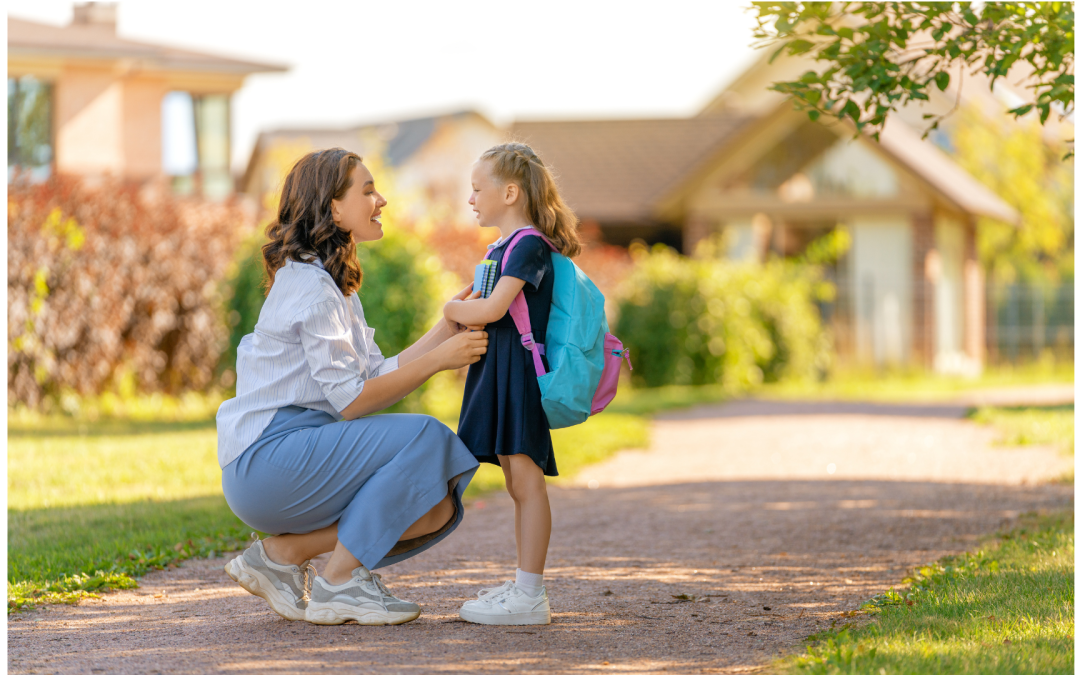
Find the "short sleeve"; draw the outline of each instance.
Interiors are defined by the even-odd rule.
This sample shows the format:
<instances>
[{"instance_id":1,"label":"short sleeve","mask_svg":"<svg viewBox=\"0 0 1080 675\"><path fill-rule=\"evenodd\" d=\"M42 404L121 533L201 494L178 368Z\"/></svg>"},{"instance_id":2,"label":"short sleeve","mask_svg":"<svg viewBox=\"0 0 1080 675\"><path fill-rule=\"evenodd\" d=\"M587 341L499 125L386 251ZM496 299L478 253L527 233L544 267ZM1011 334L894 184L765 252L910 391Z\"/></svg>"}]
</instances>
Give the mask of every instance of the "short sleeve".
<instances>
[{"instance_id":1,"label":"short sleeve","mask_svg":"<svg viewBox=\"0 0 1080 675\"><path fill-rule=\"evenodd\" d=\"M518 241L511 253L509 260L506 260L503 267L502 276L509 276L523 280L530 286L532 291L538 290L549 264L550 258L548 254L550 250L544 242L538 236L527 236Z\"/></svg>"},{"instance_id":2,"label":"short sleeve","mask_svg":"<svg viewBox=\"0 0 1080 675\"><path fill-rule=\"evenodd\" d=\"M329 301L315 304L296 318L297 328L312 378L319 384L328 402L340 413L361 394L364 382L363 373L367 372L368 364L354 347L352 340L351 322L346 315L346 307L341 303Z\"/></svg>"}]
</instances>

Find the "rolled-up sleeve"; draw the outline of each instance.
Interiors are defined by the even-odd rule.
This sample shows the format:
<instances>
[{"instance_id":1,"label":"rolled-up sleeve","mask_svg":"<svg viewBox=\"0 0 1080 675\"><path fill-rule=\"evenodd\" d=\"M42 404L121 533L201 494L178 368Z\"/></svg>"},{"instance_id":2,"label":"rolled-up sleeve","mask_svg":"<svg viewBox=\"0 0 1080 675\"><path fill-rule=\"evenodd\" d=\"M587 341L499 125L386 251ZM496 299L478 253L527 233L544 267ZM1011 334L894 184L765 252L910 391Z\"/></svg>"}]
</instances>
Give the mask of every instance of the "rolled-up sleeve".
<instances>
[{"instance_id":1,"label":"rolled-up sleeve","mask_svg":"<svg viewBox=\"0 0 1080 675\"><path fill-rule=\"evenodd\" d=\"M382 361L377 370L375 375L384 375L398 369L399 365L399 354Z\"/></svg>"},{"instance_id":2,"label":"rolled-up sleeve","mask_svg":"<svg viewBox=\"0 0 1080 675\"><path fill-rule=\"evenodd\" d=\"M331 302L323 302L309 308L296 319L297 328L312 377L320 386L328 402L340 413L361 394L364 383L363 373L367 372L368 363L355 349L352 340L351 324L346 315L346 310L343 304Z\"/></svg>"}]
</instances>

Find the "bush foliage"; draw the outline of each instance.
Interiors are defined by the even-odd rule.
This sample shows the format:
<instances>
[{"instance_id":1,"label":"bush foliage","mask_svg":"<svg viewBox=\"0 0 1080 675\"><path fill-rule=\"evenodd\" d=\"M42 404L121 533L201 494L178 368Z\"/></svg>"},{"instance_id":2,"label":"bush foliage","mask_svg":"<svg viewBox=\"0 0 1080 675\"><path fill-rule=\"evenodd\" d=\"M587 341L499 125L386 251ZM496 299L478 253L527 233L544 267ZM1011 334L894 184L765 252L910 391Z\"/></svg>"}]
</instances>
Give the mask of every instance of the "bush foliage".
<instances>
[{"instance_id":1,"label":"bush foliage","mask_svg":"<svg viewBox=\"0 0 1080 675\"><path fill-rule=\"evenodd\" d=\"M9 185L8 218L8 384L9 400L35 408L68 392L90 396L112 387L121 373L129 373L140 392L203 390L214 384L218 359L227 345L227 327L221 316L217 284L240 241L251 228L251 217L234 204L210 204L176 198L167 192L110 181L92 184L61 176L39 185Z\"/></svg>"},{"instance_id":2,"label":"bush foliage","mask_svg":"<svg viewBox=\"0 0 1080 675\"><path fill-rule=\"evenodd\" d=\"M829 345L814 300L822 290L813 267L777 260L764 264L734 263L711 257L685 258L659 245L650 251L640 247L634 250L636 268L623 285L615 331L631 351L634 364L633 379L644 386L721 384L728 391L739 393L763 382L816 377L829 365Z\"/></svg>"}]
</instances>

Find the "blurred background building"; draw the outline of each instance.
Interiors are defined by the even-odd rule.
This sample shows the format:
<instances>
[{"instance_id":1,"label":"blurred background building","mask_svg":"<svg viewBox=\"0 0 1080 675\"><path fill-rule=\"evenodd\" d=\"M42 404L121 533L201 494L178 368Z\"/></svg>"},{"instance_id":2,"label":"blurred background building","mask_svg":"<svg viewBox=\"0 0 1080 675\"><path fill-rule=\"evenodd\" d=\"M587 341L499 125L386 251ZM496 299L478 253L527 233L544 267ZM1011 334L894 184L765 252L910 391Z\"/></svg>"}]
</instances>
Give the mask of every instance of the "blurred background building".
<instances>
[{"instance_id":1,"label":"blurred background building","mask_svg":"<svg viewBox=\"0 0 1080 675\"><path fill-rule=\"evenodd\" d=\"M1049 294L988 287L977 249L978 227L987 220L1023 228L1020 212L956 163L949 123L924 140L918 131L924 111L943 112L954 107L963 81L963 104L997 116L1023 98L1021 89L976 76L954 77L948 90L891 120L879 140L853 136L851 126L809 121L768 85L804 72L810 63L787 56L770 63L765 53L691 118L519 121L500 127L471 110L341 128L299 127L262 131L242 174L229 174L229 99L251 73L284 71L283 67L127 40L115 35L116 3L77 4L72 24L63 28L9 18L9 181L20 173L39 180L55 172L92 176L106 173L138 181L168 176L175 191L218 200L236 192L260 203L275 192L292 162L310 149L337 146L378 158L394 170L396 187L426 196L420 205L445 204L462 224L472 221L466 202L470 165L485 148L508 139L529 142L557 174L564 196L586 226L610 244L663 243L689 255L706 237L721 236L729 259L763 261L770 256L799 257L810 243L840 228L850 234L851 248L827 270L838 291L835 300L821 309L832 326L838 355L853 362L884 366L912 366L956 373L977 373L991 352L997 358L1015 358L1022 350L1035 356L1047 345L1072 350L1071 284ZM1051 139L1071 138L1072 119L1048 124L1042 132Z\"/></svg>"},{"instance_id":2,"label":"blurred background building","mask_svg":"<svg viewBox=\"0 0 1080 675\"><path fill-rule=\"evenodd\" d=\"M116 34L117 3L76 3L71 25L59 27L8 17L8 181L21 171L41 180L54 172L91 176L109 175L139 181L168 176L178 192L199 194L215 200L233 193L233 180L229 169L230 147L230 99L250 73L284 71L284 66L225 58L204 53L123 39Z\"/></svg>"}]
</instances>

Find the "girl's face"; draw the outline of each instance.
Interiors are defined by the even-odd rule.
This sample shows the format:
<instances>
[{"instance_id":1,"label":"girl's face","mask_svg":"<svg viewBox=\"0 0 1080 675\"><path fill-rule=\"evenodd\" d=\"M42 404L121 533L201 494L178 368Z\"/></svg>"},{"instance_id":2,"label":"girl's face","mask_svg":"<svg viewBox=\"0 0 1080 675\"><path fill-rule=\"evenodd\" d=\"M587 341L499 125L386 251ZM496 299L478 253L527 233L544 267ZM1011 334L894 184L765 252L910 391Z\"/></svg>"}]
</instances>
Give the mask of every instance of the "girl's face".
<instances>
[{"instance_id":1,"label":"girl's face","mask_svg":"<svg viewBox=\"0 0 1080 675\"><path fill-rule=\"evenodd\" d=\"M354 242L376 241L383 236L381 217L381 210L388 202L376 191L371 173L363 164L357 164L353 169L351 175L352 184L340 199L334 199L331 204L334 223L342 229L351 232Z\"/></svg>"},{"instance_id":2,"label":"girl's face","mask_svg":"<svg viewBox=\"0 0 1080 675\"><path fill-rule=\"evenodd\" d=\"M473 168L471 179L472 183L472 191L468 203L471 205L481 227L498 227L503 220L515 210L520 189L514 184L500 185L492 175L490 164L485 161L478 161Z\"/></svg>"}]
</instances>

